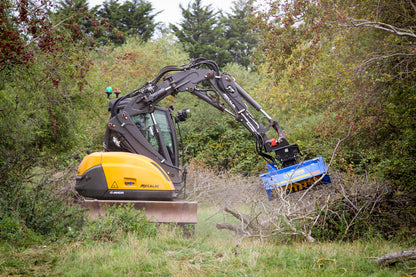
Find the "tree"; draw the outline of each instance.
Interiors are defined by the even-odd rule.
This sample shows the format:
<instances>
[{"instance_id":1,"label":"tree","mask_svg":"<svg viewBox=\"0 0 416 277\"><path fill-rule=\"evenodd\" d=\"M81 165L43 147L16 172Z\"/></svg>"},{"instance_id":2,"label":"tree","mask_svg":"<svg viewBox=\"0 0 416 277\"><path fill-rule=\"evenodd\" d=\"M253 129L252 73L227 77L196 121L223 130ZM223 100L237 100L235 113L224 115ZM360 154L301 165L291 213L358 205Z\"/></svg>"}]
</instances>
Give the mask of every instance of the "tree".
<instances>
[{"instance_id":1,"label":"tree","mask_svg":"<svg viewBox=\"0 0 416 277\"><path fill-rule=\"evenodd\" d=\"M189 3L186 10L181 4L180 7L183 18L179 25L181 27L171 24L170 27L176 36L189 54L191 58L196 58L203 57L214 60L222 67L227 61L224 57L224 49L228 49L227 41L223 39L224 27L219 24L219 13L214 11L211 7L211 5L205 6L202 5L201 0L196 0L193 2Z\"/></svg>"},{"instance_id":2,"label":"tree","mask_svg":"<svg viewBox=\"0 0 416 277\"><path fill-rule=\"evenodd\" d=\"M224 16L221 12L214 12L210 5L206 6L202 5L201 0L196 0L190 3L186 9L181 6L183 19L178 26L171 24L171 28L176 36L189 54L191 58L205 57L216 61L222 67L226 64L232 62L240 64L247 68L251 64L252 58L252 50L256 47L257 41L250 30L248 16L250 13L250 6L243 0L239 0L235 2L231 13Z\"/></svg>"},{"instance_id":3,"label":"tree","mask_svg":"<svg viewBox=\"0 0 416 277\"><path fill-rule=\"evenodd\" d=\"M121 27L120 25L120 30L128 35L139 35L144 42L150 39L154 32L156 27L158 24L154 22L154 18L159 13L151 14L153 10L152 4L143 0L134 0L132 1L126 1L121 7L121 12L122 16L120 19Z\"/></svg>"},{"instance_id":4,"label":"tree","mask_svg":"<svg viewBox=\"0 0 416 277\"><path fill-rule=\"evenodd\" d=\"M97 15L100 19L95 22L96 27L95 39L99 41L101 44L105 44L110 41L116 44L124 44L126 36L135 35L139 35L144 42L151 38L158 24L154 22L154 18L158 13L152 14L153 10L152 4L144 0L125 1L123 4L119 4L119 0L106 0L98 10ZM104 26L105 28L99 27Z\"/></svg>"},{"instance_id":5,"label":"tree","mask_svg":"<svg viewBox=\"0 0 416 277\"><path fill-rule=\"evenodd\" d=\"M259 46L256 52L256 59L258 63L267 62L269 66L269 73L274 75L276 84L283 77L281 73L286 70L290 70L290 77L295 78L300 77L306 70L310 69L319 50L319 46L322 39L333 29L329 23L327 7L319 4L320 0L302 0L294 1L286 0L284 1L271 1L268 7L262 10L257 10L253 7L253 15L250 22L252 23L255 30L259 35ZM301 52L296 50L302 48Z\"/></svg>"},{"instance_id":6,"label":"tree","mask_svg":"<svg viewBox=\"0 0 416 277\"><path fill-rule=\"evenodd\" d=\"M56 4L55 14L59 14L60 17L67 18L73 26L76 26L81 29L84 34L92 39L94 35L95 26L97 26L96 22L98 22L96 14L97 10L97 6L89 10L88 4L88 0L59 0Z\"/></svg>"},{"instance_id":7,"label":"tree","mask_svg":"<svg viewBox=\"0 0 416 277\"><path fill-rule=\"evenodd\" d=\"M228 49L230 56L229 61L237 63L247 68L252 65L252 51L256 48L257 44L257 40L254 35L251 31L249 27L250 26L249 19L250 11L250 7L245 0L239 0L234 2L234 6L232 8L232 13L226 15L223 20L226 29L225 33L225 37L228 42Z\"/></svg>"},{"instance_id":8,"label":"tree","mask_svg":"<svg viewBox=\"0 0 416 277\"><path fill-rule=\"evenodd\" d=\"M1 126L3 131L0 136L0 177L5 180L13 167L25 167L34 164L34 160L41 159L43 148L51 147L51 143L57 143L52 151L60 152L68 148L71 142L71 131L64 126L71 126L72 112L70 105L76 98L73 94L74 90L81 91L86 84L85 77L90 65L86 51L89 46L78 24L73 24L74 18L83 17L80 13L76 12L66 15L49 13L53 6L50 1L36 2L28 2L22 0L7 3L3 2L2 17L3 27L8 27L6 33L10 35L6 38L2 32L0 42L3 46L1 65L2 82L0 88L0 99L2 114Z\"/></svg>"},{"instance_id":9,"label":"tree","mask_svg":"<svg viewBox=\"0 0 416 277\"><path fill-rule=\"evenodd\" d=\"M295 1L271 1L268 8L257 12L254 22L261 38L261 46L257 54L258 60L265 61L272 76L275 88L270 90L280 92L270 96L283 101L282 106L292 99L292 111L296 109L306 113L313 111L323 111L313 132L322 139L321 143L326 144L329 138L342 138L349 134L335 163L342 169L351 164L356 170L376 173L387 180L392 180L397 184L402 184L401 189L413 189L409 185L415 177L416 167L413 161L416 154L416 128L413 115L416 111L416 101L414 94L416 67L416 56L414 27L416 23L416 9L412 1L374 0L358 1L303 0Z\"/></svg>"},{"instance_id":10,"label":"tree","mask_svg":"<svg viewBox=\"0 0 416 277\"><path fill-rule=\"evenodd\" d=\"M59 50L57 46L68 38L63 35L68 32L72 35L72 40L77 41L83 38L77 27L67 23L72 19L70 17L62 18L62 21L55 21L50 20L49 12L53 7L52 2L47 0L41 2L22 0L6 0L0 2L0 71L7 69L13 69L14 66L24 64L29 66L37 52L52 53Z\"/></svg>"},{"instance_id":11,"label":"tree","mask_svg":"<svg viewBox=\"0 0 416 277\"><path fill-rule=\"evenodd\" d=\"M402 184L402 188L409 190L414 190L413 186L409 185L416 176L416 165L412 162L416 155L416 128L414 115L416 111L416 100L414 91L416 84L416 36L415 32L416 20L416 7L413 1L403 1L385 0L381 1L366 1L362 3L357 3L345 13L345 20L351 28L351 32L358 33L373 38L373 43L368 46L368 53L359 61L358 72L372 84L372 90L365 96L372 106L377 103L378 110L363 109L372 116L377 115L377 121L373 123L369 136L361 135L366 145L370 145L382 151L380 162L382 174L386 177L397 181Z\"/></svg>"},{"instance_id":12,"label":"tree","mask_svg":"<svg viewBox=\"0 0 416 277\"><path fill-rule=\"evenodd\" d=\"M110 42L117 44L121 44L124 43L124 34L118 29L120 26L121 13L120 15L121 6L118 2L118 0L106 0L102 5L97 11L98 21L94 22L96 29L94 36L94 39L99 43L104 45Z\"/></svg>"}]
</instances>

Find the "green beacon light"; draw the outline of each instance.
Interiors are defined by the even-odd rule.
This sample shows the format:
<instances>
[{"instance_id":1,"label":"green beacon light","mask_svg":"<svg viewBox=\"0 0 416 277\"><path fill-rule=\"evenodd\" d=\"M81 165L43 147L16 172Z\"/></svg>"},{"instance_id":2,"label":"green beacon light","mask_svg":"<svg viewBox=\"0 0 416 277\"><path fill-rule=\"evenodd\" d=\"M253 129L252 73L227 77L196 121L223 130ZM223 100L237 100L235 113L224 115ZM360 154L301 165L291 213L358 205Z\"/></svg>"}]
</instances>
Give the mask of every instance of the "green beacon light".
<instances>
[{"instance_id":1,"label":"green beacon light","mask_svg":"<svg viewBox=\"0 0 416 277\"><path fill-rule=\"evenodd\" d=\"M108 100L109 99L111 94L113 93L112 87L107 87L106 90Z\"/></svg>"}]
</instances>

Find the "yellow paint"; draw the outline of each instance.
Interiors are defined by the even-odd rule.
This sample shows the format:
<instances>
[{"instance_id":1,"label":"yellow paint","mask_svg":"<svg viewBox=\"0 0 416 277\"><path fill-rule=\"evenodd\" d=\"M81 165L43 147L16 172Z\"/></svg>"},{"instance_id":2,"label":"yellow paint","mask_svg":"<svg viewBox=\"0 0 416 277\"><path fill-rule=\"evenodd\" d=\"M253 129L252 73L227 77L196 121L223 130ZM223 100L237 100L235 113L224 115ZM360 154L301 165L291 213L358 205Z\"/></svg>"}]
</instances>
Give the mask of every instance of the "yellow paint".
<instances>
[{"instance_id":1,"label":"yellow paint","mask_svg":"<svg viewBox=\"0 0 416 277\"><path fill-rule=\"evenodd\" d=\"M79 167L77 175L82 175L89 169L95 166L101 165L102 166L107 183L108 189L113 190L162 190L164 191L175 190L173 183L166 172L154 161L142 155L124 152L97 152L86 156Z\"/></svg>"},{"instance_id":2,"label":"yellow paint","mask_svg":"<svg viewBox=\"0 0 416 277\"><path fill-rule=\"evenodd\" d=\"M291 178L289 177L297 174L299 174L304 173L304 169L300 169L302 170L298 170L292 173L289 173L284 175L286 179L287 178Z\"/></svg>"},{"instance_id":3,"label":"yellow paint","mask_svg":"<svg viewBox=\"0 0 416 277\"><path fill-rule=\"evenodd\" d=\"M81 176L89 169L93 167L97 166L101 164L101 152L96 152L91 154L90 154L83 159L77 171L77 176Z\"/></svg>"},{"instance_id":4,"label":"yellow paint","mask_svg":"<svg viewBox=\"0 0 416 277\"><path fill-rule=\"evenodd\" d=\"M123 152L104 152L102 155L102 165L109 189L112 189L112 184L116 183L118 190L174 190L174 185L164 170L152 160L146 157L141 155Z\"/></svg>"},{"instance_id":5,"label":"yellow paint","mask_svg":"<svg viewBox=\"0 0 416 277\"><path fill-rule=\"evenodd\" d=\"M303 180L299 182L293 183L279 187L277 187L274 189L272 191L274 197L275 197L279 196L277 195L283 192L297 192L305 189L312 185L315 180L315 178L308 178L310 179ZM315 177L320 177L318 176L317 176Z\"/></svg>"},{"instance_id":6,"label":"yellow paint","mask_svg":"<svg viewBox=\"0 0 416 277\"><path fill-rule=\"evenodd\" d=\"M310 173L295 177L296 178L292 178L289 180L282 181L278 183L275 184L278 185L279 185L283 183L290 183L299 179L301 179L308 176L313 176L315 174L320 173L320 171L317 171ZM292 175L291 173L290 175Z\"/></svg>"}]
</instances>

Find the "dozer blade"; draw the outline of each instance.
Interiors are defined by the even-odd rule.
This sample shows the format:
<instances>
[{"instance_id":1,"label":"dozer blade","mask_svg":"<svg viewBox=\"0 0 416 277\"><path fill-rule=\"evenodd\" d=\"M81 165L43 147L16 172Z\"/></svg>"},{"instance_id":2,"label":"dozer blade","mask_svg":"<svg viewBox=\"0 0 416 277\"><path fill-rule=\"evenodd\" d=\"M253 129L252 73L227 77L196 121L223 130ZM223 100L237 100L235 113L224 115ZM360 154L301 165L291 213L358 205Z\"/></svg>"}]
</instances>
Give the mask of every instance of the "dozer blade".
<instances>
[{"instance_id":1,"label":"dozer blade","mask_svg":"<svg viewBox=\"0 0 416 277\"><path fill-rule=\"evenodd\" d=\"M311 185L323 175L324 175L321 181L324 183L330 183L331 181L329 176L325 175L327 172L327 168L322 157L317 157L317 158L287 167L278 170L274 163L268 164L268 173L260 174L267 193L269 200L273 200L279 192L287 192L285 193L296 192L305 189Z\"/></svg>"},{"instance_id":2,"label":"dozer blade","mask_svg":"<svg viewBox=\"0 0 416 277\"><path fill-rule=\"evenodd\" d=\"M85 199L83 204L87 211L92 217L96 218L101 215L104 215L108 206L116 206L132 204L135 209L139 210L143 210L145 215L151 222L162 223L189 224L197 224L197 202L183 201L151 201L129 200L89 200Z\"/></svg>"}]
</instances>

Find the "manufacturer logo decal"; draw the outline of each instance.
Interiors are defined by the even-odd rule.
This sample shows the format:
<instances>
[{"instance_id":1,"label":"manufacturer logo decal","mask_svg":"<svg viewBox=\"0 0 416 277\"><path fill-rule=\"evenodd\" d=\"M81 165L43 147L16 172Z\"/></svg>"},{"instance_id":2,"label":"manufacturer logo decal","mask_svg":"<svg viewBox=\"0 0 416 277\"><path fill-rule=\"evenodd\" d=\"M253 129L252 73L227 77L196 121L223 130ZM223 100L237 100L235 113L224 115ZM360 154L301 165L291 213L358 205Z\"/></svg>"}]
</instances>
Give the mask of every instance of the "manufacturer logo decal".
<instances>
[{"instance_id":1,"label":"manufacturer logo decal","mask_svg":"<svg viewBox=\"0 0 416 277\"><path fill-rule=\"evenodd\" d=\"M141 188L159 188L159 185L155 184L157 185L153 184L141 184Z\"/></svg>"}]
</instances>

